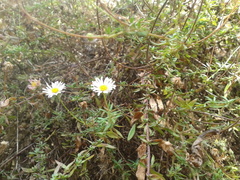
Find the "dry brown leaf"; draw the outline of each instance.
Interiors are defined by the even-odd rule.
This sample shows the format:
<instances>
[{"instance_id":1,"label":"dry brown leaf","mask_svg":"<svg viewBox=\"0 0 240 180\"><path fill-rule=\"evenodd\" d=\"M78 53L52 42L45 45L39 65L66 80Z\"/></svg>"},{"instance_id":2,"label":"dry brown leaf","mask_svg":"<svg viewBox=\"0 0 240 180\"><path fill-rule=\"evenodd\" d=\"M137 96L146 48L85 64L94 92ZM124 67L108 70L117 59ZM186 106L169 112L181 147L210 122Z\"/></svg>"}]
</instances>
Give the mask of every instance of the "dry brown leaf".
<instances>
[{"instance_id":1,"label":"dry brown leaf","mask_svg":"<svg viewBox=\"0 0 240 180\"><path fill-rule=\"evenodd\" d=\"M211 137L218 134L219 132L218 130L212 129L214 130L209 130L204 132L200 135L197 138L192 145L191 150L192 152L187 159L187 160L192 166L196 167L200 167L203 163L203 158L204 154L203 153L203 149L201 145L203 140L204 140L209 137Z\"/></svg>"},{"instance_id":2,"label":"dry brown leaf","mask_svg":"<svg viewBox=\"0 0 240 180\"><path fill-rule=\"evenodd\" d=\"M103 147L99 150L98 156L99 162L100 160L100 164L99 166L101 170L102 175L105 175L108 171L112 162L110 157L109 156L106 152L106 149L107 148Z\"/></svg>"},{"instance_id":3,"label":"dry brown leaf","mask_svg":"<svg viewBox=\"0 0 240 180\"><path fill-rule=\"evenodd\" d=\"M7 141L2 141L0 144L0 156L2 154L9 145L9 142Z\"/></svg>"},{"instance_id":4,"label":"dry brown leaf","mask_svg":"<svg viewBox=\"0 0 240 180\"><path fill-rule=\"evenodd\" d=\"M185 84L184 83L181 79L181 77L173 77L171 80L171 81L176 87L180 89L184 89L185 88Z\"/></svg>"},{"instance_id":5,"label":"dry brown leaf","mask_svg":"<svg viewBox=\"0 0 240 180\"><path fill-rule=\"evenodd\" d=\"M166 114L170 112L170 111L176 107L176 106L173 102L172 100L168 100L166 103L166 109L165 107L166 111Z\"/></svg>"},{"instance_id":6,"label":"dry brown leaf","mask_svg":"<svg viewBox=\"0 0 240 180\"><path fill-rule=\"evenodd\" d=\"M86 101L83 101L79 103L79 106L84 109L87 109L88 105Z\"/></svg>"},{"instance_id":7,"label":"dry brown leaf","mask_svg":"<svg viewBox=\"0 0 240 180\"><path fill-rule=\"evenodd\" d=\"M158 142L158 146L162 148L168 155L172 156L174 153L174 149L172 144L168 141L166 141L162 139L156 139L152 141L157 142Z\"/></svg>"},{"instance_id":8,"label":"dry brown leaf","mask_svg":"<svg viewBox=\"0 0 240 180\"><path fill-rule=\"evenodd\" d=\"M138 158L140 159L136 173L136 176L138 180L145 180L146 170L146 158L143 158L147 155L146 154L147 147L145 143L142 143L137 149L138 154Z\"/></svg>"},{"instance_id":9,"label":"dry brown leaf","mask_svg":"<svg viewBox=\"0 0 240 180\"><path fill-rule=\"evenodd\" d=\"M75 144L76 144L74 152L77 153L80 149L82 145L82 142L80 137L78 136L76 136L75 140Z\"/></svg>"},{"instance_id":10,"label":"dry brown leaf","mask_svg":"<svg viewBox=\"0 0 240 180\"><path fill-rule=\"evenodd\" d=\"M150 98L149 101L149 105L151 108L155 113L159 113L159 112L163 111L164 108L163 103L160 97L158 96L155 98Z\"/></svg>"},{"instance_id":11,"label":"dry brown leaf","mask_svg":"<svg viewBox=\"0 0 240 180\"><path fill-rule=\"evenodd\" d=\"M132 118L130 122L131 126L137 121L141 119L140 118L143 116L143 112L136 110L135 110Z\"/></svg>"},{"instance_id":12,"label":"dry brown leaf","mask_svg":"<svg viewBox=\"0 0 240 180\"><path fill-rule=\"evenodd\" d=\"M0 107L5 107L9 105L9 97L8 99L0 101Z\"/></svg>"},{"instance_id":13,"label":"dry brown leaf","mask_svg":"<svg viewBox=\"0 0 240 180\"><path fill-rule=\"evenodd\" d=\"M135 111L137 112L134 112L133 118L138 120L143 116L143 112L139 111Z\"/></svg>"}]
</instances>

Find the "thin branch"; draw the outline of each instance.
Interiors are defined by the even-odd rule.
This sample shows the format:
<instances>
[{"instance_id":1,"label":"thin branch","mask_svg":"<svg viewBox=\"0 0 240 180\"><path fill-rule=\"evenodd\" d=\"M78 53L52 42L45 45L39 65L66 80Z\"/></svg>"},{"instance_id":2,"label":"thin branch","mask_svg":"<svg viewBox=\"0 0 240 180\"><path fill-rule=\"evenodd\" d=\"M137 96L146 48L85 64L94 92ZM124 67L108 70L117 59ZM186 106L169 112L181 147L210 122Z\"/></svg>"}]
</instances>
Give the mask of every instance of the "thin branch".
<instances>
[{"instance_id":1,"label":"thin branch","mask_svg":"<svg viewBox=\"0 0 240 180\"><path fill-rule=\"evenodd\" d=\"M32 16L27 12L19 1L20 0L17 0L18 5L20 9L25 16L25 17L38 24L51 30L64 34L66 34L66 35L80 38L97 39L107 39L114 38L123 34L123 32L122 31L118 33L110 35L90 35L92 36L82 35L76 34L63 31L47 25L47 24L44 23L40 21L36 18Z\"/></svg>"},{"instance_id":2,"label":"thin branch","mask_svg":"<svg viewBox=\"0 0 240 180\"><path fill-rule=\"evenodd\" d=\"M186 43L193 31L196 25L196 23L197 21L202 8L203 2L203 0L202 0L198 11L197 16L195 19L193 24L189 32L185 41L183 42Z\"/></svg>"},{"instance_id":3,"label":"thin branch","mask_svg":"<svg viewBox=\"0 0 240 180\"><path fill-rule=\"evenodd\" d=\"M193 44L193 46L197 44L206 40L212 36L214 35L212 34L214 34L220 30L223 26L226 26L224 25L228 22L229 18L235 13L236 10L237 12L238 8L239 5L238 4L236 5L235 6L229 15L224 18L223 23L218 25L216 29L211 33L209 35Z\"/></svg>"},{"instance_id":4,"label":"thin branch","mask_svg":"<svg viewBox=\"0 0 240 180\"><path fill-rule=\"evenodd\" d=\"M155 19L155 20L152 27L151 28L150 32L152 33L157 21L158 20L160 15L162 12L168 1L169 0L166 0L159 11L156 18Z\"/></svg>"},{"instance_id":5,"label":"thin branch","mask_svg":"<svg viewBox=\"0 0 240 180\"><path fill-rule=\"evenodd\" d=\"M4 166L6 164L12 160L17 156L23 152L27 149L31 147L34 143L30 144L24 148L17 152L12 154L10 157L11 158L6 159L5 161L1 162L0 167L0 168Z\"/></svg>"},{"instance_id":6,"label":"thin branch","mask_svg":"<svg viewBox=\"0 0 240 180\"><path fill-rule=\"evenodd\" d=\"M147 144L147 170L146 174L148 178L150 176L151 162L151 151L150 146L151 145ZM149 125L147 122L146 127L146 138L147 142L150 142L150 138L148 137L150 137L149 133L150 135L149 130Z\"/></svg>"},{"instance_id":7,"label":"thin branch","mask_svg":"<svg viewBox=\"0 0 240 180\"><path fill-rule=\"evenodd\" d=\"M192 13L194 9L195 3L196 5L197 0L195 0L194 3L193 3L189 13L186 19L185 20L184 25L183 23L182 30L183 30L186 24L188 19Z\"/></svg>"},{"instance_id":8,"label":"thin branch","mask_svg":"<svg viewBox=\"0 0 240 180\"><path fill-rule=\"evenodd\" d=\"M158 20L160 15L162 12L164 8L167 4L168 0L166 0L159 11L152 26L150 30L150 33L148 34L152 33L157 21ZM147 47L146 54L146 61L149 61L149 42Z\"/></svg>"},{"instance_id":9,"label":"thin branch","mask_svg":"<svg viewBox=\"0 0 240 180\"><path fill-rule=\"evenodd\" d=\"M121 35L123 35L130 32L125 31L127 32L122 31L115 34L107 35L108 34L98 35L81 35L67 32L57 29L46 24L40 21L36 18L30 15L24 8L20 2L20 0L16 0L21 11L25 16L25 17L29 19L37 24L49 29L66 35L75 37L79 38L96 39L110 39L115 38ZM147 33L146 36L151 36L156 38L165 39L167 39L163 36L162 36L155 34L151 33Z\"/></svg>"},{"instance_id":10,"label":"thin branch","mask_svg":"<svg viewBox=\"0 0 240 180\"><path fill-rule=\"evenodd\" d=\"M126 23L121 20L120 20L119 16L120 17L119 15L115 14L110 10L109 9L106 5L99 0L98 4L99 2L99 7L100 7L106 11L104 12L106 12L112 17L119 23L123 25L128 27L130 25ZM121 17L125 19L127 18Z\"/></svg>"}]
</instances>

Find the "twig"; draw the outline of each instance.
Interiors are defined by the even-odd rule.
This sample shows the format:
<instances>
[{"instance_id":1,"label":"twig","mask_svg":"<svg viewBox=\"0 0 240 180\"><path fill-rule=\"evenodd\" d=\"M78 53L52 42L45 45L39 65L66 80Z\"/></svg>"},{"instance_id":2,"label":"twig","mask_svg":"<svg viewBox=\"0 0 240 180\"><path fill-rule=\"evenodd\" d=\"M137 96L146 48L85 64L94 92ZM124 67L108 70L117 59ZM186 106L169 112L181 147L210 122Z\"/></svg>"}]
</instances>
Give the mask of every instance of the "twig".
<instances>
[{"instance_id":1,"label":"twig","mask_svg":"<svg viewBox=\"0 0 240 180\"><path fill-rule=\"evenodd\" d=\"M164 8L167 4L168 0L166 0L159 11L151 28L149 34L152 33L157 21L158 20L160 15L162 12ZM148 63L149 59L149 48L150 44L148 42L146 53L146 60Z\"/></svg>"},{"instance_id":2,"label":"twig","mask_svg":"<svg viewBox=\"0 0 240 180\"><path fill-rule=\"evenodd\" d=\"M168 1L169 0L166 0L159 11L156 18L155 19L155 20L152 27L151 26L150 32L152 33L157 21L158 20L161 13L166 5Z\"/></svg>"},{"instance_id":3,"label":"twig","mask_svg":"<svg viewBox=\"0 0 240 180\"><path fill-rule=\"evenodd\" d=\"M107 39L114 38L123 34L123 32L122 31L118 33L110 35L90 35L92 36L82 35L76 34L63 31L47 25L47 24L44 23L40 21L36 18L32 16L27 12L19 1L20 0L16 0L20 9L25 16L29 19L38 24L51 30L64 34L66 34L66 35L80 38L97 39Z\"/></svg>"},{"instance_id":4,"label":"twig","mask_svg":"<svg viewBox=\"0 0 240 180\"><path fill-rule=\"evenodd\" d=\"M25 16L25 17L29 19L37 24L49 29L66 35L75 37L79 38L96 39L110 39L115 38L121 35L128 34L128 32L126 31L122 31L115 34L107 35L108 34L98 35L81 35L67 32L57 29L46 24L40 21L36 18L32 16L27 12L19 1L20 0L16 0L20 9ZM165 39L165 38L166 37L151 33L147 33L146 36L151 36L156 38Z\"/></svg>"},{"instance_id":5,"label":"twig","mask_svg":"<svg viewBox=\"0 0 240 180\"><path fill-rule=\"evenodd\" d=\"M17 112L17 118L16 116L17 121L16 134L16 152L18 155L19 151L19 124L18 111ZM17 170L18 168L18 164L19 158L17 158L16 161L16 166L15 164Z\"/></svg>"},{"instance_id":6,"label":"twig","mask_svg":"<svg viewBox=\"0 0 240 180\"><path fill-rule=\"evenodd\" d=\"M240 48L240 46L238 46L229 57L224 64L225 65L223 65L213 74L208 78L208 80L215 76L215 75L225 67L233 56Z\"/></svg>"},{"instance_id":7,"label":"twig","mask_svg":"<svg viewBox=\"0 0 240 180\"><path fill-rule=\"evenodd\" d=\"M212 114L206 112L196 111L192 111L190 112L194 112L208 115L216 117L223 119L225 119L229 121L236 121L234 123L228 126L220 131L218 132L221 133L231 128L240 123L240 119L238 116L237 120L234 120L230 118L225 117Z\"/></svg>"},{"instance_id":8,"label":"twig","mask_svg":"<svg viewBox=\"0 0 240 180\"><path fill-rule=\"evenodd\" d=\"M103 9L112 17L118 22L123 25L128 27L130 25L126 23L122 21L121 21L119 17L121 17L119 15L115 14L108 9L108 7L99 0L99 2L100 6L98 7L101 7Z\"/></svg>"},{"instance_id":9,"label":"twig","mask_svg":"<svg viewBox=\"0 0 240 180\"><path fill-rule=\"evenodd\" d=\"M150 146L147 142L147 170L146 173L147 179L150 175L151 161L151 151ZM150 143L150 136L149 127L149 123L147 123L146 126L146 139L148 143L149 141ZM148 114L147 116L147 112L145 115L145 118L147 118Z\"/></svg>"},{"instance_id":10,"label":"twig","mask_svg":"<svg viewBox=\"0 0 240 180\"><path fill-rule=\"evenodd\" d=\"M199 15L201 11L203 3L203 0L202 0L198 11L197 16L195 19L193 24L189 32L185 41L183 42L186 43L193 31L196 25L196 23L199 17ZM194 5L196 2L195 0Z\"/></svg>"},{"instance_id":11,"label":"twig","mask_svg":"<svg viewBox=\"0 0 240 180\"><path fill-rule=\"evenodd\" d=\"M185 20L184 24L183 24L182 29L183 31L183 27L184 28L186 24L188 19L192 13L194 9L195 3L196 5L197 0L195 0L194 3L193 3L189 13L186 19Z\"/></svg>"},{"instance_id":12,"label":"twig","mask_svg":"<svg viewBox=\"0 0 240 180\"><path fill-rule=\"evenodd\" d=\"M238 8L238 3L233 9L231 13L226 17L225 16L225 20L222 21L224 22L220 25L219 23L219 25L214 31L204 38L200 40L193 44L193 46L208 39L209 38L214 34L220 30L228 21L229 19L235 12Z\"/></svg>"},{"instance_id":13,"label":"twig","mask_svg":"<svg viewBox=\"0 0 240 180\"><path fill-rule=\"evenodd\" d=\"M193 112L203 114L215 117L222 119L224 119L229 121L238 122L238 120L236 120L222 116L217 115L205 112L198 111L192 110L189 111Z\"/></svg>"},{"instance_id":14,"label":"twig","mask_svg":"<svg viewBox=\"0 0 240 180\"><path fill-rule=\"evenodd\" d=\"M34 143L33 143L31 144L30 144L16 153L13 153L9 159L7 159L0 164L0 169L2 167L13 159L17 156L23 152L27 149L31 147Z\"/></svg>"}]
</instances>

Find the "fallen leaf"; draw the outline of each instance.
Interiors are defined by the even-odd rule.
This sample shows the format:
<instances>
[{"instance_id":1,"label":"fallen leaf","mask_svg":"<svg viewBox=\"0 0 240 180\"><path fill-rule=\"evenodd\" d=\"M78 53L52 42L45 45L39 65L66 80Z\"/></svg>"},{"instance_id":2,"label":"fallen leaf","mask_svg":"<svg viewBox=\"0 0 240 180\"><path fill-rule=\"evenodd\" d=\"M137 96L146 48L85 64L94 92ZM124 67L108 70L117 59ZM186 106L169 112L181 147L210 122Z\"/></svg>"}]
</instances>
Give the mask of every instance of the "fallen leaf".
<instances>
[{"instance_id":1,"label":"fallen leaf","mask_svg":"<svg viewBox=\"0 0 240 180\"><path fill-rule=\"evenodd\" d=\"M192 152L187 159L187 160L192 166L196 167L200 167L203 163L203 157L204 155L202 145L202 141L209 137L211 137L218 134L219 132L218 130L212 129L213 130L209 130L204 132L200 135L197 138L193 143L191 147L191 150Z\"/></svg>"},{"instance_id":2,"label":"fallen leaf","mask_svg":"<svg viewBox=\"0 0 240 180\"><path fill-rule=\"evenodd\" d=\"M172 144L168 141L166 141L162 139L156 139L152 141L154 142L158 142L158 146L162 148L164 152L165 152L169 155L172 156L174 153L174 149Z\"/></svg>"},{"instance_id":3,"label":"fallen leaf","mask_svg":"<svg viewBox=\"0 0 240 180\"><path fill-rule=\"evenodd\" d=\"M80 137L78 136L76 136L75 141L75 145L76 143L74 152L77 153L80 149L82 145L82 142Z\"/></svg>"},{"instance_id":4,"label":"fallen leaf","mask_svg":"<svg viewBox=\"0 0 240 180\"><path fill-rule=\"evenodd\" d=\"M133 118L138 120L143 116L143 112L139 111L135 111L137 112L134 112Z\"/></svg>"},{"instance_id":5,"label":"fallen leaf","mask_svg":"<svg viewBox=\"0 0 240 180\"><path fill-rule=\"evenodd\" d=\"M160 97L158 96L155 98L150 98L149 101L149 105L151 108L155 113L159 113L159 112L163 111L164 108L163 103Z\"/></svg>"},{"instance_id":6,"label":"fallen leaf","mask_svg":"<svg viewBox=\"0 0 240 180\"><path fill-rule=\"evenodd\" d=\"M173 77L171 80L171 81L176 87L180 89L184 89L185 88L185 84L184 83L181 79L181 77Z\"/></svg>"},{"instance_id":7,"label":"fallen leaf","mask_svg":"<svg viewBox=\"0 0 240 180\"><path fill-rule=\"evenodd\" d=\"M86 101L83 101L79 103L79 106L83 109L87 109L88 105Z\"/></svg>"},{"instance_id":8,"label":"fallen leaf","mask_svg":"<svg viewBox=\"0 0 240 180\"><path fill-rule=\"evenodd\" d=\"M3 154L3 153L8 146L9 146L9 142L7 141L2 141L0 144L0 155Z\"/></svg>"},{"instance_id":9,"label":"fallen leaf","mask_svg":"<svg viewBox=\"0 0 240 180\"><path fill-rule=\"evenodd\" d=\"M9 105L9 99L4 100L0 101L0 107L5 107Z\"/></svg>"},{"instance_id":10,"label":"fallen leaf","mask_svg":"<svg viewBox=\"0 0 240 180\"><path fill-rule=\"evenodd\" d=\"M136 176L138 180L145 180L146 170L146 153L147 147L145 143L142 143L137 149L138 154L138 158L140 159L136 173Z\"/></svg>"},{"instance_id":11,"label":"fallen leaf","mask_svg":"<svg viewBox=\"0 0 240 180\"><path fill-rule=\"evenodd\" d=\"M136 110L134 110L133 116L130 122L131 127L136 121L141 120L139 119L143 116L143 112Z\"/></svg>"}]
</instances>

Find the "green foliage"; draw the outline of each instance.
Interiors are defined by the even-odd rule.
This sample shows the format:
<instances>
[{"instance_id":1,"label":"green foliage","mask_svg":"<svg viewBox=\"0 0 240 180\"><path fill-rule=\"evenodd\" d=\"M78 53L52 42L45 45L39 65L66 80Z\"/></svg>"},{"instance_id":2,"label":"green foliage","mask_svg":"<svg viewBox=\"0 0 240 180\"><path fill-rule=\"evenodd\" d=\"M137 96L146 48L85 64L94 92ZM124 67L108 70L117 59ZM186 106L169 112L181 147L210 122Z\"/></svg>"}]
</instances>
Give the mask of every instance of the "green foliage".
<instances>
[{"instance_id":1,"label":"green foliage","mask_svg":"<svg viewBox=\"0 0 240 180\"><path fill-rule=\"evenodd\" d=\"M3 0L0 4L0 111L0 143L6 141L10 143L9 147L0 146L0 179L83 179L136 179L137 175L147 176L149 171L149 179L239 179L239 127L240 102L239 25L239 14L240 2L233 0L227 2L219 1L200 1L195 3L190 1L136 1L124 0L104 2L97 1L29 0L22 2L27 14L12 1ZM95 76L112 77L117 86L113 92L98 96L90 90L91 82ZM50 99L41 92L46 83L61 81L67 84L66 91ZM29 79L39 79L42 84L34 90L28 89ZM203 134L210 129L217 129L220 133L218 137L211 135L203 139ZM146 149L141 157L141 145L146 145ZM141 171L140 165L143 165L145 169Z\"/></svg>"}]
</instances>

